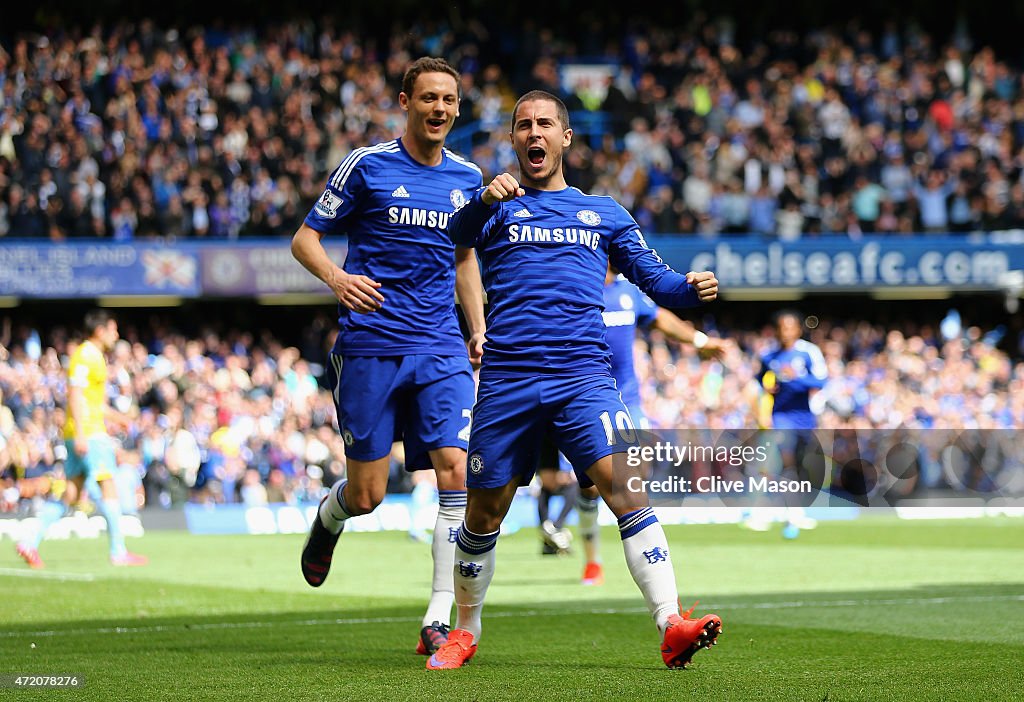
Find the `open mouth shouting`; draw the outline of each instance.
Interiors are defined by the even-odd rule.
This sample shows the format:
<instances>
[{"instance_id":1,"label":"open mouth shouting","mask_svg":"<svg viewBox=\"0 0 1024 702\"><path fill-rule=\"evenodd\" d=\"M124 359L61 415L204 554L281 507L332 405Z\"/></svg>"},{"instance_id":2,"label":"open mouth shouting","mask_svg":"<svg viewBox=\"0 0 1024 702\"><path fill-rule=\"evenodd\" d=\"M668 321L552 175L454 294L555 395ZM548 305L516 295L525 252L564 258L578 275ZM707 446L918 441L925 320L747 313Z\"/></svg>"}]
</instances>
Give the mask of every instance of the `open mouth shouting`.
<instances>
[{"instance_id":1,"label":"open mouth shouting","mask_svg":"<svg viewBox=\"0 0 1024 702\"><path fill-rule=\"evenodd\" d=\"M531 168L536 171L543 167L546 156L546 152L544 148L538 145L528 147L527 155Z\"/></svg>"}]
</instances>

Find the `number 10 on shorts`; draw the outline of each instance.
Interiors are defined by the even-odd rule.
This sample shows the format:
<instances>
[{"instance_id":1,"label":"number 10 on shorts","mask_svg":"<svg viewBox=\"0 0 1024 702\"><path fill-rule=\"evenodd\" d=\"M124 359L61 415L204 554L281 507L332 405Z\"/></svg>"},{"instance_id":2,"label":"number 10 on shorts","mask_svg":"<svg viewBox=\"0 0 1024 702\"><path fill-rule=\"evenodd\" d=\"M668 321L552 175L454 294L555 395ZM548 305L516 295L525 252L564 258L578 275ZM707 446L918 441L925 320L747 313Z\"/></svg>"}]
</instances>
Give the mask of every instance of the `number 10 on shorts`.
<instances>
[{"instance_id":1,"label":"number 10 on shorts","mask_svg":"<svg viewBox=\"0 0 1024 702\"><path fill-rule=\"evenodd\" d=\"M636 431L629 415L625 410L620 410L615 413L614 427L609 410L600 414L600 419L604 429L608 447L616 444L614 433L616 430L622 443L633 444L636 439Z\"/></svg>"}]
</instances>

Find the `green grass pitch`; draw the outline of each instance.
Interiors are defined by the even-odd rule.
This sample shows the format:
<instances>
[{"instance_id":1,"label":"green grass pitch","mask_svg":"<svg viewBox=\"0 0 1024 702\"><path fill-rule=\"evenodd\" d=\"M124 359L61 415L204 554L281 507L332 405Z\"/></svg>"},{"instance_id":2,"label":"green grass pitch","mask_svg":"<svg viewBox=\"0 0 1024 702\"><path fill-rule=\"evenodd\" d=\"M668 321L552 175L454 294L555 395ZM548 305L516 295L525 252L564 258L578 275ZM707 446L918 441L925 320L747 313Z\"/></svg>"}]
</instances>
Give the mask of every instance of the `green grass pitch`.
<instances>
[{"instance_id":1,"label":"green grass pitch","mask_svg":"<svg viewBox=\"0 0 1024 702\"><path fill-rule=\"evenodd\" d=\"M811 701L1018 700L1024 698L1024 522L1007 518L950 522L907 522L871 517L857 522L826 523L788 543L777 532L751 533L732 526L667 527L684 606L700 598L699 612L716 611L724 620L719 646L698 654L691 670L670 672L660 662L658 637L624 565L616 531L604 530L606 585L590 588L579 586L579 558L540 558L536 535L528 530L499 540L495 576L484 612L484 636L475 661L460 671L428 672L413 651L430 582L429 548L396 533L343 535L329 580L317 591L306 586L297 567L303 536L200 537L156 531L130 545L153 561L145 568L116 569L106 564L103 541L44 542L45 571L28 572L7 540L0 555L0 673L84 674L87 686L77 690L0 690L4 700L490 700L750 700Z\"/></svg>"}]
</instances>

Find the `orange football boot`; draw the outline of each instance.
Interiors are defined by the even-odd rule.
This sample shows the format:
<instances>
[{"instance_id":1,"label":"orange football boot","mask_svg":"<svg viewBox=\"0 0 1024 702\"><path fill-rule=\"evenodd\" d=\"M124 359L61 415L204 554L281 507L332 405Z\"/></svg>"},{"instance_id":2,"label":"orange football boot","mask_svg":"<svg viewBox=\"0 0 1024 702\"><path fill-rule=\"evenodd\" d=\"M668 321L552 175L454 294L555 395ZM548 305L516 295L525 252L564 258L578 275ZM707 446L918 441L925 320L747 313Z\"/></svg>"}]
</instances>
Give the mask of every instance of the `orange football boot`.
<instances>
[{"instance_id":1,"label":"orange football boot","mask_svg":"<svg viewBox=\"0 0 1024 702\"><path fill-rule=\"evenodd\" d=\"M600 585L604 583L603 569L601 563L595 562L587 562L581 581L583 585Z\"/></svg>"},{"instance_id":2,"label":"orange football boot","mask_svg":"<svg viewBox=\"0 0 1024 702\"><path fill-rule=\"evenodd\" d=\"M721 618L714 614L709 614L697 619L690 618L696 604L680 615L671 615L664 633L661 651L664 663L670 668L684 668L689 665L694 654L703 648L709 648L715 644L722 627Z\"/></svg>"},{"instance_id":3,"label":"orange football boot","mask_svg":"<svg viewBox=\"0 0 1024 702\"><path fill-rule=\"evenodd\" d=\"M447 642L440 647L426 662L426 669L431 670L453 669L462 667L473 658L477 650L477 645L473 644L473 635L467 630L457 629L450 632Z\"/></svg>"},{"instance_id":4,"label":"orange football boot","mask_svg":"<svg viewBox=\"0 0 1024 702\"><path fill-rule=\"evenodd\" d=\"M37 549L20 543L16 547L16 552L28 565L31 569L41 569L45 567L44 564L39 555Z\"/></svg>"}]
</instances>

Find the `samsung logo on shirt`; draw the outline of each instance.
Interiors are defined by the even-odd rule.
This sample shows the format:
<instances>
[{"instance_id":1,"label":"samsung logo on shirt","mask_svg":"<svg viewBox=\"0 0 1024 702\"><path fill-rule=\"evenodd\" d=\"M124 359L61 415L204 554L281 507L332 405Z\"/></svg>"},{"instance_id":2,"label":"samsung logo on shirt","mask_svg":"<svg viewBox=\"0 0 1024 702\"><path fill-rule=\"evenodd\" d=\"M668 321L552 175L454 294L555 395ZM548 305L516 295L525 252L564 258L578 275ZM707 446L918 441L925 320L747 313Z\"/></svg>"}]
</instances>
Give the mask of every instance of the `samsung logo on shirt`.
<instances>
[{"instance_id":1,"label":"samsung logo on shirt","mask_svg":"<svg viewBox=\"0 0 1024 702\"><path fill-rule=\"evenodd\" d=\"M602 314L605 326L608 327L636 326L636 313L632 310L621 310L619 311L604 311Z\"/></svg>"},{"instance_id":2,"label":"samsung logo on shirt","mask_svg":"<svg viewBox=\"0 0 1024 702\"><path fill-rule=\"evenodd\" d=\"M513 224L508 227L508 239L510 243L546 243L544 242L579 244L590 248L596 251L599 246L601 233L585 229L573 228L556 228L550 229L525 225Z\"/></svg>"},{"instance_id":3,"label":"samsung logo on shirt","mask_svg":"<svg viewBox=\"0 0 1024 702\"><path fill-rule=\"evenodd\" d=\"M416 208L393 206L388 209L388 221L393 224L419 226L446 229L452 213Z\"/></svg>"}]
</instances>

